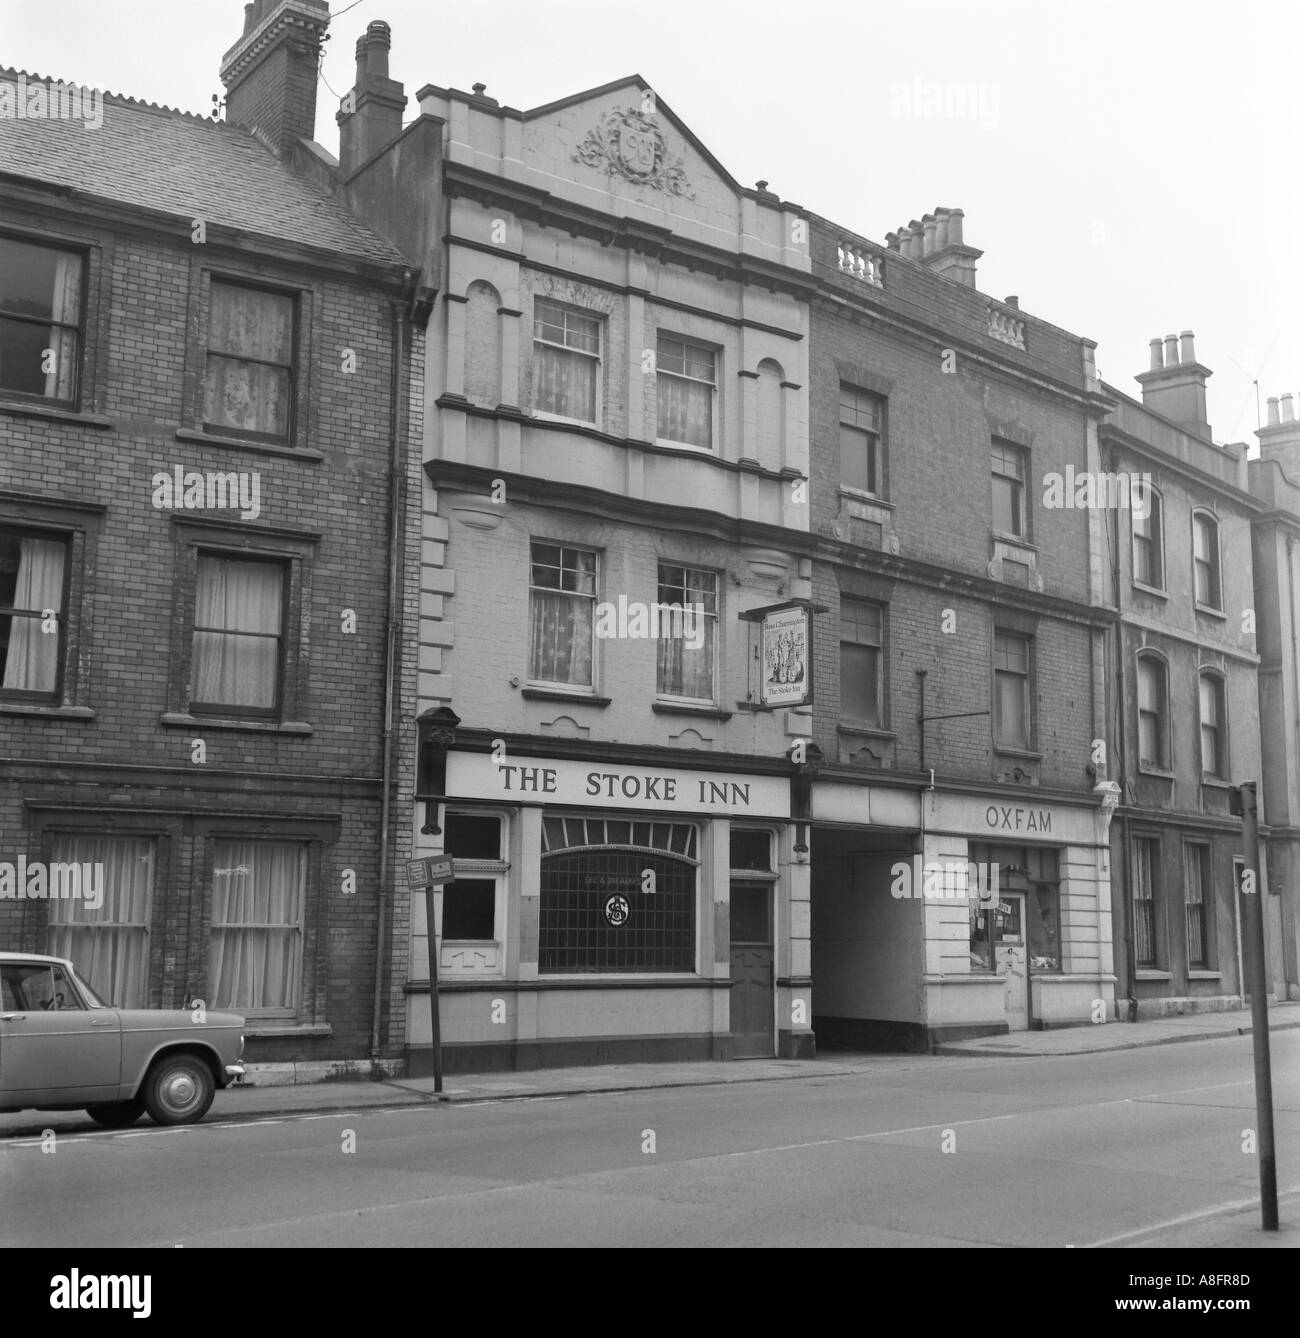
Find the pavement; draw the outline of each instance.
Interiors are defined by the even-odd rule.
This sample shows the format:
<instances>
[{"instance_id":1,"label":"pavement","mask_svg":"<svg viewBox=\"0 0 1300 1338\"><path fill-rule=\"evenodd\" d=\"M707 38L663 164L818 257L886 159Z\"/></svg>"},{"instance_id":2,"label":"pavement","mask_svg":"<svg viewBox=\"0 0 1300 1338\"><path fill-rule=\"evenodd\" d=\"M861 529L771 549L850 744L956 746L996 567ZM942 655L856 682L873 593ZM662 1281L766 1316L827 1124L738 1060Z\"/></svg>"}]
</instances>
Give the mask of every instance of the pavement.
<instances>
[{"instance_id":1,"label":"pavement","mask_svg":"<svg viewBox=\"0 0 1300 1338\"><path fill-rule=\"evenodd\" d=\"M812 1060L761 1059L720 1062L703 1061L567 1067L518 1072L446 1075L442 1094L436 1093L433 1078L344 1081L260 1087L248 1082L217 1094L211 1118L240 1118L248 1115L425 1104L439 1101L476 1102L562 1097L568 1095L890 1073L934 1064L929 1055L865 1054L828 1051ZM1139 1022L1021 1032L942 1045L937 1053L956 1058L1057 1057L1100 1053L1249 1034L1252 1025L1249 1011L1196 1014ZM1300 1002L1286 1002L1269 1007L1270 1032L1300 1027ZM7 1121L15 1117L0 1117L0 1130Z\"/></svg>"},{"instance_id":2,"label":"pavement","mask_svg":"<svg viewBox=\"0 0 1300 1338\"><path fill-rule=\"evenodd\" d=\"M334 1111L351 1111L452 1102L494 1102L579 1095L875 1074L881 1077L909 1069L934 1067L932 1055L825 1052L813 1060L763 1059L583 1066L445 1076L443 1093L436 1093L434 1078L391 1078L380 1080L334 1080L288 1085L257 1085L255 1067L247 1081L217 1093L207 1121ZM1238 1011L1196 1014L1141 1022L1019 1032L939 1046L938 1055L969 1062L992 1059L1077 1056L1250 1034L1250 1012ZM87 1123L83 1112L23 1112L0 1116L0 1135L20 1135L46 1128L61 1128ZM1300 1001L1272 1005L1269 1010L1270 1032L1300 1027Z\"/></svg>"}]
</instances>

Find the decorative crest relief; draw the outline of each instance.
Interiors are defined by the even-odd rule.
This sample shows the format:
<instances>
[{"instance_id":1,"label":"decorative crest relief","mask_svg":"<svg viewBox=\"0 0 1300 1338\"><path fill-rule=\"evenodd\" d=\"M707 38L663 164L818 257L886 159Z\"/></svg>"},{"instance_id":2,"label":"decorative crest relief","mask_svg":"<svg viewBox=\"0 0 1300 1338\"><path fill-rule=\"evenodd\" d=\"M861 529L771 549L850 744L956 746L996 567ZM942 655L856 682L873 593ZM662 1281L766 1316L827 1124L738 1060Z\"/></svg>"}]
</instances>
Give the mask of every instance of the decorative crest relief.
<instances>
[{"instance_id":1,"label":"decorative crest relief","mask_svg":"<svg viewBox=\"0 0 1300 1338\"><path fill-rule=\"evenodd\" d=\"M602 168L608 176L621 176L626 180L693 201L696 197L690 187L682 157L670 158L665 138L652 117L635 108L608 110L571 157L589 166Z\"/></svg>"}]
</instances>

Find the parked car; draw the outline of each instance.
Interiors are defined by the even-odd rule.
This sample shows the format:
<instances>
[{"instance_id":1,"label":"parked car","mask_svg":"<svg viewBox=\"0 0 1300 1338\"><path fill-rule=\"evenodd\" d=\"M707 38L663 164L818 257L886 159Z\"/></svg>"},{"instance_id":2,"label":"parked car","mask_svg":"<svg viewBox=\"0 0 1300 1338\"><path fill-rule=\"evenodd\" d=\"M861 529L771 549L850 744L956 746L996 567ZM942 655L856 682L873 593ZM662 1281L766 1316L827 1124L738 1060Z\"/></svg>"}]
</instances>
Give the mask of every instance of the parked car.
<instances>
[{"instance_id":1,"label":"parked car","mask_svg":"<svg viewBox=\"0 0 1300 1338\"><path fill-rule=\"evenodd\" d=\"M101 1126L121 1129L146 1112L160 1125L197 1123L207 1113L216 1091L243 1077L244 1018L238 1014L191 1009L117 1009L105 1003L78 975L70 960L47 955L0 952L0 1114L26 1109L49 1110L83 1109Z\"/></svg>"}]
</instances>

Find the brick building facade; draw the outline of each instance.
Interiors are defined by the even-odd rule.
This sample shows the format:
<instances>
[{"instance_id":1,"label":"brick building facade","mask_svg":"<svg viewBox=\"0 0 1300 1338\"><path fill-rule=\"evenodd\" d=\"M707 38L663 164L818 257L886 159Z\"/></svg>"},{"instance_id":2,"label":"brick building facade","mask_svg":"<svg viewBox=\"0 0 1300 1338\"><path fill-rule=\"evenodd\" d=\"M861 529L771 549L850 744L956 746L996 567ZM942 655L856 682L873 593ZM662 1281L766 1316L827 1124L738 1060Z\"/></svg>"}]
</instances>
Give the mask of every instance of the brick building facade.
<instances>
[{"instance_id":1,"label":"brick building facade","mask_svg":"<svg viewBox=\"0 0 1300 1338\"><path fill-rule=\"evenodd\" d=\"M1245 447L1215 445L1205 411L1205 384L1210 371L1197 361L1192 332L1151 341L1151 367L1139 375L1141 402L1107 384L1113 406L1100 432L1107 469L1138 480L1145 505L1117 512L1106 536L1107 577L1120 620L1109 676L1108 713L1121 798L1111 830L1119 996L1129 1018L1240 1006L1243 989L1243 943L1234 872L1241 862L1241 821L1230 813L1231 786L1260 775L1259 688L1251 534L1259 506L1247 491ZM1267 938L1276 951L1276 925L1269 924Z\"/></svg>"},{"instance_id":2,"label":"brick building facade","mask_svg":"<svg viewBox=\"0 0 1300 1338\"><path fill-rule=\"evenodd\" d=\"M1265 882L1266 932L1277 946L1270 951L1268 978L1273 993L1280 999L1300 997L1300 685L1300 426L1291 394L1268 398L1266 419L1257 432L1261 451L1248 467L1249 490L1262 508L1253 515L1254 599L1259 682L1261 833L1266 850L1268 876Z\"/></svg>"},{"instance_id":3,"label":"brick building facade","mask_svg":"<svg viewBox=\"0 0 1300 1338\"><path fill-rule=\"evenodd\" d=\"M1096 466L1101 401L1089 343L975 290L977 251L963 240L961 210L939 209L879 245L821 219L814 220L810 400L816 600L830 610L820 643L814 737L828 760L814 789L811 888L814 1020L819 1043L918 1048L955 1036L1111 1019L1114 988L1106 830L1103 700L1105 639L1110 623L1093 558L1100 519L1095 511L1051 507L1051 478ZM997 865L996 885L968 898L968 876Z\"/></svg>"},{"instance_id":4,"label":"brick building facade","mask_svg":"<svg viewBox=\"0 0 1300 1338\"><path fill-rule=\"evenodd\" d=\"M382 1053L388 1023L376 1001L376 966L386 959L383 909L393 864L384 826L386 685L395 673L389 605L401 554L393 513L413 421L405 411L410 266L401 253L292 171L288 161L314 119L316 57L328 6L301 0L272 14L250 11L247 31L222 64L229 88L227 125L108 94L98 128L55 119L7 121L0 151L0 773L0 864L84 862L98 884L95 897L0 897L3 946L70 954L114 1003L179 1007L197 1000L246 1014L251 1062L356 1060Z\"/></svg>"}]
</instances>

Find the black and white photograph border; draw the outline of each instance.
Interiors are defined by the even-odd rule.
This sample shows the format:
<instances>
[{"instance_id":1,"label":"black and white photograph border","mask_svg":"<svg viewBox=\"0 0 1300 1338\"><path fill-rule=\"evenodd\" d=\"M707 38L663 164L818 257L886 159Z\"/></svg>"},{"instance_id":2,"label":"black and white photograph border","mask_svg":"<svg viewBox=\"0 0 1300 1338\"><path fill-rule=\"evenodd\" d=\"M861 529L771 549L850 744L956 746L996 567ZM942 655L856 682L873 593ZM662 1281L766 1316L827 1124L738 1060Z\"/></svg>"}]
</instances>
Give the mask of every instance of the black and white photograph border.
<instances>
[{"instance_id":1,"label":"black and white photograph border","mask_svg":"<svg viewBox=\"0 0 1300 1338\"><path fill-rule=\"evenodd\" d=\"M613 6L588 0L119 0L2 0L0 142L0 1244L40 1257L17 1305L175 1317L192 1262L116 1258L119 1248L247 1249L292 1248L1040 1248L1055 1256L1029 1280L1031 1314L1068 1291L1087 1312L1264 1310L1282 1303L1276 1255L1300 1238L1300 286L1285 258L1286 223L1300 215L1294 80L1300 9L1284 3L945 0Z\"/></svg>"}]
</instances>

